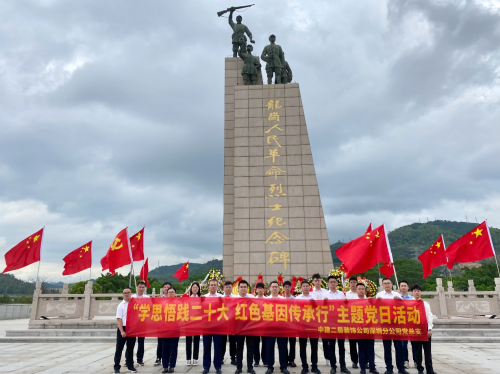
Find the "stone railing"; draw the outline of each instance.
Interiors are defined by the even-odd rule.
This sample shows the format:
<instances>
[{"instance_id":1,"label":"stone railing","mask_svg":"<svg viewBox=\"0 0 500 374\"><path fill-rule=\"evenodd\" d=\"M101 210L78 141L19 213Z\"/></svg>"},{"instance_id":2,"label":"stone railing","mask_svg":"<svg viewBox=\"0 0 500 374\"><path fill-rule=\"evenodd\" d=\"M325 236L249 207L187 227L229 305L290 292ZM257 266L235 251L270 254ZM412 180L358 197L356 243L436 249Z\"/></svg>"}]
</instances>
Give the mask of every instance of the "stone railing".
<instances>
[{"instance_id":1,"label":"stone railing","mask_svg":"<svg viewBox=\"0 0 500 374\"><path fill-rule=\"evenodd\" d=\"M93 281L88 281L83 294L69 294L66 283L61 294L41 294L41 283L36 284L31 312L31 321L38 320L44 317L66 319L92 320L96 317L104 317L115 316L117 306L121 301L121 294L94 294L92 290ZM426 301L430 304L433 314L444 319L455 317L476 317L484 315L500 315L500 278L495 278L495 291L476 291L473 280L469 280L469 291L458 292L453 289L452 282L448 282L447 291L443 286L441 278L437 278L436 291L421 293ZM153 287L150 297L158 296Z\"/></svg>"}]
</instances>

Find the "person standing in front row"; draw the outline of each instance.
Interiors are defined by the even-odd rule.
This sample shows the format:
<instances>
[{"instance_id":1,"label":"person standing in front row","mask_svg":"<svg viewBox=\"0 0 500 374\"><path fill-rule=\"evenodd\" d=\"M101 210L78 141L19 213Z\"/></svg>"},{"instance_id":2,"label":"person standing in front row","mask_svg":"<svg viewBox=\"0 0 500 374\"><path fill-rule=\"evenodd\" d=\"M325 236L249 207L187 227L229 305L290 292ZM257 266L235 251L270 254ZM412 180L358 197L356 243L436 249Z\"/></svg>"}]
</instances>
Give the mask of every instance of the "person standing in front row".
<instances>
[{"instance_id":1,"label":"person standing in front row","mask_svg":"<svg viewBox=\"0 0 500 374\"><path fill-rule=\"evenodd\" d=\"M157 338L157 343L156 360L154 364L154 366L159 366L161 363L162 351L161 342L161 338ZM170 282L165 282L162 286L162 293L161 297L166 297L169 288L172 286Z\"/></svg>"},{"instance_id":2,"label":"person standing in front row","mask_svg":"<svg viewBox=\"0 0 500 374\"><path fill-rule=\"evenodd\" d=\"M186 354L187 366L197 366L198 364L199 351L200 335L193 336L186 336ZM190 297L201 297L201 291L200 286L198 282L193 282L189 291Z\"/></svg>"},{"instance_id":3,"label":"person standing in front row","mask_svg":"<svg viewBox=\"0 0 500 374\"><path fill-rule=\"evenodd\" d=\"M414 300L414 297L408 292L409 290L409 285L407 281L402 279L399 283L399 292L403 300ZM403 350L404 364L405 368L409 369L409 361L408 342L407 340L403 340L402 342L401 340ZM415 350L413 340L411 343L413 360L416 366L415 354Z\"/></svg>"},{"instance_id":4,"label":"person standing in front row","mask_svg":"<svg viewBox=\"0 0 500 374\"><path fill-rule=\"evenodd\" d=\"M319 273L315 273L312 277L313 288L310 293L318 300L324 300L324 293L328 292L320 286L322 286L322 279ZM324 357L326 361L326 366L331 366L330 362L329 349L329 339L322 338L323 349Z\"/></svg>"},{"instance_id":5,"label":"person standing in front row","mask_svg":"<svg viewBox=\"0 0 500 374\"><path fill-rule=\"evenodd\" d=\"M321 373L317 366L318 362L318 338L309 338L311 349L311 372L315 374L321 374ZM302 369L301 374L307 374L309 371L307 359L307 338L299 338L300 356L302 365ZM301 284L301 288L302 294L297 296L296 299L307 300L311 299L315 300L315 298L310 292L310 285L305 279Z\"/></svg>"},{"instance_id":6,"label":"person standing in front row","mask_svg":"<svg viewBox=\"0 0 500 374\"><path fill-rule=\"evenodd\" d=\"M125 363L129 372L136 373L137 371L134 366L133 356L134 354L134 349L136 338L134 337L128 337L126 334L126 330L127 312L128 304L131 298L132 292L129 287L124 288L122 293L123 297L123 301L118 305L116 314L117 322L117 339L114 360L114 373L120 373L121 364L120 363L123 350L126 343Z\"/></svg>"},{"instance_id":7,"label":"person standing in front row","mask_svg":"<svg viewBox=\"0 0 500 374\"><path fill-rule=\"evenodd\" d=\"M162 352L162 362L163 368L162 373L173 373L176 365L177 356L178 352L178 348L179 336L174 338L161 338ZM167 298L176 298L176 290L174 287L170 287L167 292Z\"/></svg>"},{"instance_id":8,"label":"person standing in front row","mask_svg":"<svg viewBox=\"0 0 500 374\"><path fill-rule=\"evenodd\" d=\"M428 341L415 341L415 358L417 365L417 369L419 374L424 374L424 368L422 365L422 347L425 355L425 367L427 374L436 374L433 368L431 346L431 342L433 323L433 318L430 306L427 302L422 300L424 304L425 310L428 326L427 337L428 335ZM411 287L412 294L415 300L421 300L422 289L417 283Z\"/></svg>"},{"instance_id":9,"label":"person standing in front row","mask_svg":"<svg viewBox=\"0 0 500 374\"><path fill-rule=\"evenodd\" d=\"M350 355L352 364L352 368L358 368L358 362L359 360L357 350L357 340L355 339L349 339L349 341ZM356 277L353 276L349 278L349 285L350 289L346 294L346 299L357 299L357 292L356 288L358 281Z\"/></svg>"},{"instance_id":10,"label":"person standing in front row","mask_svg":"<svg viewBox=\"0 0 500 374\"><path fill-rule=\"evenodd\" d=\"M140 366L144 366L143 357L144 359L144 345L145 337L137 337L138 348L137 351L137 364ZM139 281L141 282L137 282L137 293L133 295L132 294L132 298L148 298L151 297L147 295L146 292L147 289L146 284L144 281Z\"/></svg>"},{"instance_id":11,"label":"person standing in front row","mask_svg":"<svg viewBox=\"0 0 500 374\"><path fill-rule=\"evenodd\" d=\"M295 362L294 363L296 352L296 337L289 337L288 340L289 347L288 354L288 366L292 367L296 367L297 366ZM286 281L283 283L284 293L284 298L289 299L293 299L295 298L292 293L295 290L292 290L292 285L290 281Z\"/></svg>"},{"instance_id":12,"label":"person standing in front row","mask_svg":"<svg viewBox=\"0 0 500 374\"><path fill-rule=\"evenodd\" d=\"M385 374L393 374L394 367L392 363L392 349L391 347L394 341L396 361L396 365L398 369L398 373L405 374L409 374L409 372L405 369L404 365L403 348L400 340L387 340L383 339L384 353L384 358L386 366L386 370ZM384 290L376 294L376 299L389 299L402 300L401 295L397 292L392 290L392 281L388 278L383 278L382 283Z\"/></svg>"},{"instance_id":13,"label":"person standing in front row","mask_svg":"<svg viewBox=\"0 0 500 374\"><path fill-rule=\"evenodd\" d=\"M203 335L203 374L208 374L211 366L211 352L212 342L213 340L214 352L214 356L213 363L217 374L221 374L222 354L222 335ZM222 295L217 292L218 286L218 280L212 278L209 282L209 292L203 296L212 298L215 297L221 297Z\"/></svg>"},{"instance_id":14,"label":"person standing in front row","mask_svg":"<svg viewBox=\"0 0 500 374\"><path fill-rule=\"evenodd\" d=\"M255 345L253 336L235 335L236 339L236 346L237 368L234 374L241 374L243 365L243 355L245 342L246 340L247 352L247 373L255 374L253 367L253 360L254 354L253 350ZM245 280L241 280L238 285L239 295L235 295L235 297L244 298L255 298L255 296L248 293L249 287L249 283Z\"/></svg>"},{"instance_id":15,"label":"person standing in front row","mask_svg":"<svg viewBox=\"0 0 500 374\"><path fill-rule=\"evenodd\" d=\"M236 365L236 342L235 335L223 335L222 338L222 364L224 364L225 353L226 353L227 342L229 339L229 347L230 361L231 365ZM226 281L224 285L224 295L221 297L230 297L228 298L235 296L232 294L233 286L230 281Z\"/></svg>"},{"instance_id":16,"label":"person standing in front row","mask_svg":"<svg viewBox=\"0 0 500 374\"><path fill-rule=\"evenodd\" d=\"M337 364L335 349L336 342L338 342L339 352L340 373L350 374L350 371L347 369L345 359L345 339L323 339L326 341L329 352L329 358L331 366L330 374L335 374L337 369L336 362ZM328 278L329 291L323 294L323 299L328 300L345 300L346 298L343 292L337 289L338 283L337 279L333 276L331 274Z\"/></svg>"},{"instance_id":17,"label":"person standing in front row","mask_svg":"<svg viewBox=\"0 0 500 374\"><path fill-rule=\"evenodd\" d=\"M272 374L274 370L275 356L275 344L277 340L279 355L280 371L284 374L291 374L287 369L288 360L287 362L288 355L287 350L287 337L263 337L266 341L266 356L267 370L265 374ZM266 298L273 299L283 299L284 297L279 295L279 285L277 281L271 281L269 287L271 294Z\"/></svg>"},{"instance_id":18,"label":"person standing in front row","mask_svg":"<svg viewBox=\"0 0 500 374\"><path fill-rule=\"evenodd\" d=\"M263 365L265 366L267 365L266 358L266 338L261 336L254 336L254 366L257 367L260 365L260 359L262 358ZM256 298L265 298L266 296L264 295L265 291L265 287L264 283L258 282L255 287L257 293ZM260 343L262 340L262 350L260 350Z\"/></svg>"},{"instance_id":19,"label":"person standing in front row","mask_svg":"<svg viewBox=\"0 0 500 374\"><path fill-rule=\"evenodd\" d=\"M359 350L359 364L361 369L360 374L366 374L366 370L369 365L369 372L373 374L380 374L375 368L375 354L374 349L375 339L358 339L357 343ZM357 291L357 295L359 299L366 299L366 288L365 284L359 282L356 287Z\"/></svg>"}]
</instances>

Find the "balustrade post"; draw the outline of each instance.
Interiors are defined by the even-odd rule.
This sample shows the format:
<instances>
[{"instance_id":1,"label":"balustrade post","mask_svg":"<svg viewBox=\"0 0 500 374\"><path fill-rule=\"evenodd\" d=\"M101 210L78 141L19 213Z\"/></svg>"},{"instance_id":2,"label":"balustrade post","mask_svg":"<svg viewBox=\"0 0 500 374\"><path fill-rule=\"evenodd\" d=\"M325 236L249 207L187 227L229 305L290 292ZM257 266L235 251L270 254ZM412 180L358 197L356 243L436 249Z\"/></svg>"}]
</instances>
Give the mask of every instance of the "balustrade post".
<instances>
[{"instance_id":1,"label":"balustrade post","mask_svg":"<svg viewBox=\"0 0 500 374\"><path fill-rule=\"evenodd\" d=\"M495 284L495 290L498 294L498 301L500 305L500 278L494 278Z\"/></svg>"},{"instance_id":2,"label":"balustrade post","mask_svg":"<svg viewBox=\"0 0 500 374\"><path fill-rule=\"evenodd\" d=\"M378 292L379 292L383 291L382 280L382 278L379 278L379 283Z\"/></svg>"},{"instance_id":3,"label":"balustrade post","mask_svg":"<svg viewBox=\"0 0 500 374\"><path fill-rule=\"evenodd\" d=\"M442 278L437 278L436 281L437 285L436 290L438 292L439 306L439 313L438 318L448 318L448 317L445 292L442 282Z\"/></svg>"},{"instance_id":4,"label":"balustrade post","mask_svg":"<svg viewBox=\"0 0 500 374\"><path fill-rule=\"evenodd\" d=\"M31 314L30 320L36 320L37 317L38 305L39 298L42 291L41 289L42 285L42 282L36 282L36 286L33 295Z\"/></svg>"},{"instance_id":5,"label":"balustrade post","mask_svg":"<svg viewBox=\"0 0 500 374\"><path fill-rule=\"evenodd\" d=\"M83 320L91 320L92 318L90 314L91 307L91 303L93 291L93 281L88 281L86 285L85 284L84 299L84 303Z\"/></svg>"},{"instance_id":6,"label":"balustrade post","mask_svg":"<svg viewBox=\"0 0 500 374\"><path fill-rule=\"evenodd\" d=\"M472 280L468 280L468 286L469 284L468 291L470 293L476 292L476 289L474 285L474 281ZM468 295L468 298L477 298L477 295Z\"/></svg>"},{"instance_id":7,"label":"balustrade post","mask_svg":"<svg viewBox=\"0 0 500 374\"><path fill-rule=\"evenodd\" d=\"M155 288L152 288L152 297L156 297L156 295Z\"/></svg>"}]
</instances>

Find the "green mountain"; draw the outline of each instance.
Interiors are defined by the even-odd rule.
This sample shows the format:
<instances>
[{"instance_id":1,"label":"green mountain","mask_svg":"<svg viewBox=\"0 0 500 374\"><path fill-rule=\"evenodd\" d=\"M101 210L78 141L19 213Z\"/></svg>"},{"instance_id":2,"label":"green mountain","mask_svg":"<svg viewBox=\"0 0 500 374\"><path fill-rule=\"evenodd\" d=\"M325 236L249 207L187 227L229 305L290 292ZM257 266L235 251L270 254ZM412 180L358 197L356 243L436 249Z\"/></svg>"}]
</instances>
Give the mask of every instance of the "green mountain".
<instances>
[{"instance_id":1,"label":"green mountain","mask_svg":"<svg viewBox=\"0 0 500 374\"><path fill-rule=\"evenodd\" d=\"M6 294L10 295L21 294L33 294L35 287L33 283L26 282L22 280L16 278L11 274L4 274L0 273L0 294Z\"/></svg>"},{"instance_id":2,"label":"green mountain","mask_svg":"<svg viewBox=\"0 0 500 374\"><path fill-rule=\"evenodd\" d=\"M398 228L388 233L389 240L394 259L417 259L420 254L430 247L439 236L443 234L446 247L451 243L477 226L477 223L473 223L437 220L424 223L416 223ZM500 248L500 229L490 227L490 231L492 238L494 247ZM335 250L345 243L339 241L330 246L334 263L337 267L341 263L335 254Z\"/></svg>"},{"instance_id":3,"label":"green mountain","mask_svg":"<svg viewBox=\"0 0 500 374\"><path fill-rule=\"evenodd\" d=\"M154 269L149 272L148 276L156 279L162 282L178 282L178 280L172 276L184 263L180 263L175 265L161 266ZM223 265L221 260L215 259L203 264L197 263L189 263L189 274L190 278L197 275L205 275L213 268L220 270L222 270Z\"/></svg>"}]
</instances>

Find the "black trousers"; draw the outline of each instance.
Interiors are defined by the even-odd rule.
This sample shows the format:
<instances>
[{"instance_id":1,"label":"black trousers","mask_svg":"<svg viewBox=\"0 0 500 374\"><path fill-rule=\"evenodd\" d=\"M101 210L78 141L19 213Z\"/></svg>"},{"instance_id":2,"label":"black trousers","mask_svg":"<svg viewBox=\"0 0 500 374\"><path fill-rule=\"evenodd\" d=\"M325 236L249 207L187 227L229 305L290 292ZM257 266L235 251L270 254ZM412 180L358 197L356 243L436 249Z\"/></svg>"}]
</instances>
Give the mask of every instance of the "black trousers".
<instances>
[{"instance_id":1,"label":"black trousers","mask_svg":"<svg viewBox=\"0 0 500 374\"><path fill-rule=\"evenodd\" d=\"M158 339L157 344L156 356L157 360L162 358L162 353L161 338L156 338Z\"/></svg>"},{"instance_id":2,"label":"black trousers","mask_svg":"<svg viewBox=\"0 0 500 374\"><path fill-rule=\"evenodd\" d=\"M128 337L123 338L121 334L119 329L117 329L117 337L115 353L114 358L114 370L120 370L121 366L120 363L123 350L126 344L125 363L128 368L133 367L134 363L133 357L136 338L134 337ZM125 325L123 328L126 333Z\"/></svg>"},{"instance_id":3,"label":"black trousers","mask_svg":"<svg viewBox=\"0 0 500 374\"><path fill-rule=\"evenodd\" d=\"M200 337L199 335L197 336L186 336L186 354L187 360L191 360L191 356L194 360L198 360L199 356L199 351Z\"/></svg>"},{"instance_id":4,"label":"black trousers","mask_svg":"<svg viewBox=\"0 0 500 374\"><path fill-rule=\"evenodd\" d=\"M169 368L175 368L177 358L179 337L175 338L161 338L162 344L161 342L162 348L162 365L164 369Z\"/></svg>"},{"instance_id":5,"label":"black trousers","mask_svg":"<svg viewBox=\"0 0 500 374\"><path fill-rule=\"evenodd\" d=\"M404 360L403 347L400 340L383 340L384 352L384 359L386 366L386 370L393 370L394 368L392 361L392 342L394 342L396 361L396 366L399 372L405 370L404 364Z\"/></svg>"},{"instance_id":6,"label":"black trousers","mask_svg":"<svg viewBox=\"0 0 500 374\"><path fill-rule=\"evenodd\" d=\"M368 369L368 365L371 370L375 369L375 354L374 349L375 339L358 339L359 355L359 359L360 369L364 370Z\"/></svg>"},{"instance_id":7,"label":"black trousers","mask_svg":"<svg viewBox=\"0 0 500 374\"><path fill-rule=\"evenodd\" d=\"M254 361L257 366L262 358L263 365L267 365L266 356L266 337L254 336ZM262 348L260 348L260 343L262 340Z\"/></svg>"},{"instance_id":8,"label":"black trousers","mask_svg":"<svg viewBox=\"0 0 500 374\"><path fill-rule=\"evenodd\" d=\"M318 343L319 339L315 338L309 338L311 349L311 364L312 370L317 369L318 359ZM307 350L306 352L308 338L299 338L300 356L303 370L308 370L307 355Z\"/></svg>"},{"instance_id":9,"label":"black trousers","mask_svg":"<svg viewBox=\"0 0 500 374\"><path fill-rule=\"evenodd\" d=\"M357 340L353 339L349 339L349 344L351 360L352 363L356 363L357 364L359 360L358 356L357 345Z\"/></svg>"},{"instance_id":10,"label":"black trousers","mask_svg":"<svg viewBox=\"0 0 500 374\"><path fill-rule=\"evenodd\" d=\"M426 373L433 373L432 355L431 348L431 338L429 338L428 341L416 341L412 342L415 346L415 359L417 366L418 371L423 371L424 369L422 365L422 348L425 356L425 367Z\"/></svg>"},{"instance_id":11,"label":"black trousers","mask_svg":"<svg viewBox=\"0 0 500 374\"><path fill-rule=\"evenodd\" d=\"M288 358L288 362L293 362L295 361L296 351L296 337L289 337L288 340L289 345Z\"/></svg>"},{"instance_id":12,"label":"black trousers","mask_svg":"<svg viewBox=\"0 0 500 374\"><path fill-rule=\"evenodd\" d=\"M266 364L268 369L272 371L274 370L275 356L275 344L277 340L278 346L280 369L283 370L287 369L288 364L287 341L288 338L284 337L262 337L266 342Z\"/></svg>"},{"instance_id":13,"label":"black trousers","mask_svg":"<svg viewBox=\"0 0 500 374\"><path fill-rule=\"evenodd\" d=\"M322 338L322 342L324 355L325 360L330 360L329 351L329 339L326 339Z\"/></svg>"},{"instance_id":14,"label":"black trousers","mask_svg":"<svg viewBox=\"0 0 500 374\"><path fill-rule=\"evenodd\" d=\"M231 335L227 336L228 335L223 335L222 338L222 359L224 359L226 351L227 342L229 339L229 352L230 358L231 360L236 359L236 340L235 335Z\"/></svg>"},{"instance_id":15,"label":"black trousers","mask_svg":"<svg viewBox=\"0 0 500 374\"><path fill-rule=\"evenodd\" d=\"M254 341L255 337L253 336L235 335L236 341L236 350L237 370L242 370L243 364L243 354L245 342L246 340L247 352L247 369L252 371L253 367L254 353L254 348L255 344Z\"/></svg>"},{"instance_id":16,"label":"black trousers","mask_svg":"<svg viewBox=\"0 0 500 374\"><path fill-rule=\"evenodd\" d=\"M145 337L137 337L137 343L138 347L137 352L137 362L143 362L144 352L144 345Z\"/></svg>"},{"instance_id":17,"label":"black trousers","mask_svg":"<svg viewBox=\"0 0 500 374\"><path fill-rule=\"evenodd\" d=\"M341 367L346 367L345 356L345 339L323 339L323 346L327 348L328 354L328 358L330 361L332 368L336 368L337 361L336 357L335 348L336 343L338 340L339 354L339 362Z\"/></svg>"}]
</instances>

